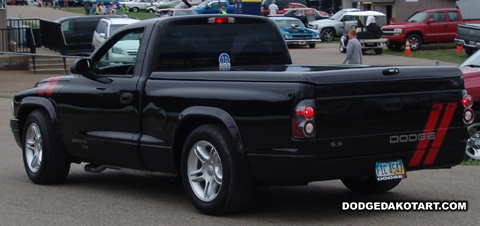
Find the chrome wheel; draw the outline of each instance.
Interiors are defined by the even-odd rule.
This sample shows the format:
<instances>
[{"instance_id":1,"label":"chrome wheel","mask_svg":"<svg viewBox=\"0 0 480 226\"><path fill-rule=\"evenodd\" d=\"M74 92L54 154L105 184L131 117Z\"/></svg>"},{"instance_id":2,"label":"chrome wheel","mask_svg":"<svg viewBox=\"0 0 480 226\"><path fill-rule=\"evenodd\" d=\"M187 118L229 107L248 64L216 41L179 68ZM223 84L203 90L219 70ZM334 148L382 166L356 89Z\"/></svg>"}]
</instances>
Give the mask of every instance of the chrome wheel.
<instances>
[{"instance_id":1,"label":"chrome wheel","mask_svg":"<svg viewBox=\"0 0 480 226\"><path fill-rule=\"evenodd\" d=\"M332 41L335 37L334 31L331 29L325 29L322 33L322 41Z\"/></svg>"},{"instance_id":2,"label":"chrome wheel","mask_svg":"<svg viewBox=\"0 0 480 226\"><path fill-rule=\"evenodd\" d=\"M37 173L41 165L42 161L43 154L42 141L42 136L39 128L37 124L35 123L31 123L28 127L26 134L25 145L25 149L24 149L26 161L30 171L33 173Z\"/></svg>"},{"instance_id":3,"label":"chrome wheel","mask_svg":"<svg viewBox=\"0 0 480 226\"><path fill-rule=\"evenodd\" d=\"M476 132L476 133L469 137L467 141L466 151L466 155L471 158L475 160L480 160L480 132Z\"/></svg>"},{"instance_id":4,"label":"chrome wheel","mask_svg":"<svg viewBox=\"0 0 480 226\"><path fill-rule=\"evenodd\" d=\"M215 147L209 142L202 140L194 144L189 152L187 166L188 179L191 187L196 196L201 200L207 202L213 201L219 193L222 185L223 170L220 157Z\"/></svg>"}]
</instances>

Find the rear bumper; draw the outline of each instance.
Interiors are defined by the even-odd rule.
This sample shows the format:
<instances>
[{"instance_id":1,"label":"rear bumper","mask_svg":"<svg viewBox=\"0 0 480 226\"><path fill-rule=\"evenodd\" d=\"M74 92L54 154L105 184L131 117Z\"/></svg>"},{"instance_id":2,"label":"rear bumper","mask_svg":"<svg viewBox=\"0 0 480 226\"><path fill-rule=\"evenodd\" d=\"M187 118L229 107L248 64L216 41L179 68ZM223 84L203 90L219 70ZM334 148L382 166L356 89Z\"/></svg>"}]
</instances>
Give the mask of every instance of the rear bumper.
<instances>
[{"instance_id":1,"label":"rear bumper","mask_svg":"<svg viewBox=\"0 0 480 226\"><path fill-rule=\"evenodd\" d=\"M455 42L457 46L458 45L474 48L475 48L479 49L480 47L480 42L472 41L468 41L470 42L466 43L465 40L455 38Z\"/></svg>"},{"instance_id":2,"label":"rear bumper","mask_svg":"<svg viewBox=\"0 0 480 226\"><path fill-rule=\"evenodd\" d=\"M430 150L425 151L422 160L417 166L408 166L414 155L415 151L364 156L337 159L317 160L315 155L277 155L255 154L248 154L248 159L253 176L256 181L260 183L278 185L284 185L305 184L309 182L335 179L350 178L355 178L367 176L375 176L375 166L377 161L394 161L402 159L407 171L426 169L445 168L451 167L459 164L463 161L465 153L465 144L452 148L443 148L439 150L434 162L426 165L424 160Z\"/></svg>"}]
</instances>

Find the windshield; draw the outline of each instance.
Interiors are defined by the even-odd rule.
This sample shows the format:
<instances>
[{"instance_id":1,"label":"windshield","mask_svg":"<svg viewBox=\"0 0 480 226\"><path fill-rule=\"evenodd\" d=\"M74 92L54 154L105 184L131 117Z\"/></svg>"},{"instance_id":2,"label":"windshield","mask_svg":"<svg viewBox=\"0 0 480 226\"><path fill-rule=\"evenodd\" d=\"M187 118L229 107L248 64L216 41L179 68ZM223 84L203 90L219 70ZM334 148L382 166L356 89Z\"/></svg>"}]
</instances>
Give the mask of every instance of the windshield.
<instances>
[{"instance_id":1,"label":"windshield","mask_svg":"<svg viewBox=\"0 0 480 226\"><path fill-rule=\"evenodd\" d=\"M341 10L339 11L332 16L331 19L336 20L340 20L340 18L348 11L344 10Z\"/></svg>"},{"instance_id":2,"label":"windshield","mask_svg":"<svg viewBox=\"0 0 480 226\"><path fill-rule=\"evenodd\" d=\"M408 22L421 22L425 21L429 13L427 12L417 12L415 13L406 20Z\"/></svg>"},{"instance_id":3,"label":"windshield","mask_svg":"<svg viewBox=\"0 0 480 226\"><path fill-rule=\"evenodd\" d=\"M116 25L111 25L110 28L110 35L112 35L115 31L124 26L128 24L114 24Z\"/></svg>"},{"instance_id":4,"label":"windshield","mask_svg":"<svg viewBox=\"0 0 480 226\"><path fill-rule=\"evenodd\" d=\"M460 67L468 66L475 67L480 67L480 51L476 51L476 52L461 64Z\"/></svg>"},{"instance_id":5,"label":"windshield","mask_svg":"<svg viewBox=\"0 0 480 226\"><path fill-rule=\"evenodd\" d=\"M305 27L303 23L299 20L275 20L276 24L280 27L278 28L291 28L292 26L293 25L299 28L303 28Z\"/></svg>"}]
</instances>

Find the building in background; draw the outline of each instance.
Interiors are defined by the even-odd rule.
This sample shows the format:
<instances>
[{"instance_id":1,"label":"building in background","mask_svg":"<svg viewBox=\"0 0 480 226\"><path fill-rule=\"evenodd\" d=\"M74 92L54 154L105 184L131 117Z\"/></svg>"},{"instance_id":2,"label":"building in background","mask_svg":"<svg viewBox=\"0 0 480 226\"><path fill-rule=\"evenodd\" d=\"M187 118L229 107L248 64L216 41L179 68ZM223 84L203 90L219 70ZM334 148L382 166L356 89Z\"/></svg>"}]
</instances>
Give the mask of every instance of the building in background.
<instances>
[{"instance_id":1,"label":"building in background","mask_svg":"<svg viewBox=\"0 0 480 226\"><path fill-rule=\"evenodd\" d=\"M411 15L416 11L421 9L442 8L455 8L456 6L457 0L391 0L342 0L343 8L358 8L362 10L372 10L381 12L387 15L385 21L377 21L378 24L382 25L391 22L403 22Z\"/></svg>"}]
</instances>

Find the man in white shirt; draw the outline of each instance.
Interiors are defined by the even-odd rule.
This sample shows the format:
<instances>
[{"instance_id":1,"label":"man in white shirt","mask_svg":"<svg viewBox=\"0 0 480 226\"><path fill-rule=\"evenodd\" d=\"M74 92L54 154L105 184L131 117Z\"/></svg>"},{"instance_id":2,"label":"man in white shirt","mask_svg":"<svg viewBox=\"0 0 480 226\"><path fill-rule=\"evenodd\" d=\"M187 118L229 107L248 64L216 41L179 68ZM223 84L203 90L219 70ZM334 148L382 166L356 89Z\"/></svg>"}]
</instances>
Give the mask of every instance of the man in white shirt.
<instances>
[{"instance_id":1,"label":"man in white shirt","mask_svg":"<svg viewBox=\"0 0 480 226\"><path fill-rule=\"evenodd\" d=\"M272 2L269 6L268 8L269 10L269 16L276 16L276 13L279 8L278 7L275 3L275 0L272 0Z\"/></svg>"}]
</instances>

